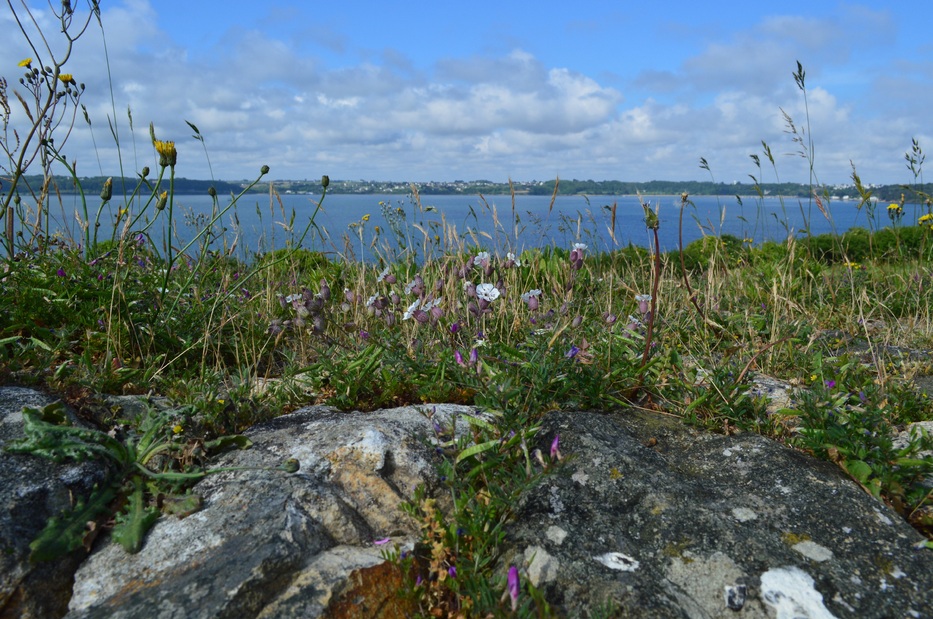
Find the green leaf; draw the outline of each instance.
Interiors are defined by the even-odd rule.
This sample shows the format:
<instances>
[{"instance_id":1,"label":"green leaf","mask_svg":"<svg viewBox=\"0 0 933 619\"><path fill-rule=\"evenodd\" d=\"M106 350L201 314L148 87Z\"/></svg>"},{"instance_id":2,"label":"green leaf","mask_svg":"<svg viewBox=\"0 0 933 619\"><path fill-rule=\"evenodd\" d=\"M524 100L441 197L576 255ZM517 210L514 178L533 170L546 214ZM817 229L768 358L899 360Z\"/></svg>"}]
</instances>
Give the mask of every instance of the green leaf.
<instances>
[{"instance_id":1,"label":"green leaf","mask_svg":"<svg viewBox=\"0 0 933 619\"><path fill-rule=\"evenodd\" d=\"M134 476L133 481L134 491L129 495L127 504L123 512L117 515L112 534L114 541L120 543L129 554L136 554L141 548L146 534L159 517L159 510L146 505L145 496L145 486L140 476Z\"/></svg>"},{"instance_id":2,"label":"green leaf","mask_svg":"<svg viewBox=\"0 0 933 619\"><path fill-rule=\"evenodd\" d=\"M107 512L116 494L114 488L110 486L99 487L95 486L87 500L79 500L71 510L67 510L49 520L43 530L30 544L30 562L35 562L55 560L82 546L88 522L95 521L100 514Z\"/></svg>"},{"instance_id":3,"label":"green leaf","mask_svg":"<svg viewBox=\"0 0 933 619\"><path fill-rule=\"evenodd\" d=\"M204 447L207 452L211 454L219 453L233 448L242 449L247 449L251 447L253 443L248 437L241 435L230 435L220 437L204 443Z\"/></svg>"},{"instance_id":4,"label":"green leaf","mask_svg":"<svg viewBox=\"0 0 933 619\"><path fill-rule=\"evenodd\" d=\"M847 460L842 463L844 468L849 474L863 485L868 483L868 481L872 474L872 470L869 464L861 460Z\"/></svg>"},{"instance_id":5,"label":"green leaf","mask_svg":"<svg viewBox=\"0 0 933 619\"><path fill-rule=\"evenodd\" d=\"M468 458L492 449L496 449L501 441L497 440L491 440L485 442L473 445L463 450L457 457L455 462L458 464Z\"/></svg>"}]
</instances>

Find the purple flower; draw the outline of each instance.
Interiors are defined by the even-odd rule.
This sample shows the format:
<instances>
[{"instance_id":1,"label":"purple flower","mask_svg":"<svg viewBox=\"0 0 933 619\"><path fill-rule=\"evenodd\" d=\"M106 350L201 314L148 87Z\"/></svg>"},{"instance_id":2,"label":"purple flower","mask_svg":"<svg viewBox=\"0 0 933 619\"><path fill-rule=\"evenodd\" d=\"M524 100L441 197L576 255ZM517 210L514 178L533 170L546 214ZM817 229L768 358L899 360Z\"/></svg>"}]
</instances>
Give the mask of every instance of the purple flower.
<instances>
[{"instance_id":1,"label":"purple flower","mask_svg":"<svg viewBox=\"0 0 933 619\"><path fill-rule=\"evenodd\" d=\"M836 382L833 380L829 380L825 381L825 386L830 389L834 388L836 386Z\"/></svg>"},{"instance_id":2,"label":"purple flower","mask_svg":"<svg viewBox=\"0 0 933 619\"><path fill-rule=\"evenodd\" d=\"M526 304L531 311L536 311L539 307L539 297L541 294L541 289L533 289L523 294L522 293L521 298Z\"/></svg>"},{"instance_id":3,"label":"purple flower","mask_svg":"<svg viewBox=\"0 0 933 619\"><path fill-rule=\"evenodd\" d=\"M463 357L459 350L455 350L454 354L455 360L458 365L466 367L466 362L465 362Z\"/></svg>"},{"instance_id":4,"label":"purple flower","mask_svg":"<svg viewBox=\"0 0 933 619\"><path fill-rule=\"evenodd\" d=\"M448 570L448 573L451 578L456 578L457 574L457 571L455 566L451 565Z\"/></svg>"},{"instance_id":5,"label":"purple flower","mask_svg":"<svg viewBox=\"0 0 933 619\"><path fill-rule=\"evenodd\" d=\"M520 582L518 570L515 565L511 565L508 572L507 583L508 594L511 600L511 607L513 612L517 611L518 600L520 589Z\"/></svg>"},{"instance_id":6,"label":"purple flower","mask_svg":"<svg viewBox=\"0 0 933 619\"><path fill-rule=\"evenodd\" d=\"M550 450L550 457L553 459L560 459L559 443L560 441L558 433L554 438L551 445Z\"/></svg>"},{"instance_id":7,"label":"purple flower","mask_svg":"<svg viewBox=\"0 0 933 619\"><path fill-rule=\"evenodd\" d=\"M66 273L63 268L59 268L57 271L57 275L60 277L66 277Z\"/></svg>"},{"instance_id":8,"label":"purple flower","mask_svg":"<svg viewBox=\"0 0 933 619\"><path fill-rule=\"evenodd\" d=\"M374 545L384 545L390 542L391 538L387 537L379 539L373 541Z\"/></svg>"},{"instance_id":9,"label":"purple flower","mask_svg":"<svg viewBox=\"0 0 933 619\"><path fill-rule=\"evenodd\" d=\"M580 348L575 345L572 345L571 347L565 355L565 357L569 359L573 359L580 351Z\"/></svg>"},{"instance_id":10,"label":"purple flower","mask_svg":"<svg viewBox=\"0 0 933 619\"><path fill-rule=\"evenodd\" d=\"M478 361L479 357L478 356L478 351L476 348L472 348L470 353L469 360L470 365L475 365Z\"/></svg>"},{"instance_id":11,"label":"purple flower","mask_svg":"<svg viewBox=\"0 0 933 619\"><path fill-rule=\"evenodd\" d=\"M638 294L635 298L638 304L638 309L641 314L647 314L650 308L649 304L652 299L651 295L647 294Z\"/></svg>"},{"instance_id":12,"label":"purple flower","mask_svg":"<svg viewBox=\"0 0 933 619\"><path fill-rule=\"evenodd\" d=\"M459 323L455 322L450 325L450 332L454 334L458 332L460 330L460 326Z\"/></svg>"}]
</instances>

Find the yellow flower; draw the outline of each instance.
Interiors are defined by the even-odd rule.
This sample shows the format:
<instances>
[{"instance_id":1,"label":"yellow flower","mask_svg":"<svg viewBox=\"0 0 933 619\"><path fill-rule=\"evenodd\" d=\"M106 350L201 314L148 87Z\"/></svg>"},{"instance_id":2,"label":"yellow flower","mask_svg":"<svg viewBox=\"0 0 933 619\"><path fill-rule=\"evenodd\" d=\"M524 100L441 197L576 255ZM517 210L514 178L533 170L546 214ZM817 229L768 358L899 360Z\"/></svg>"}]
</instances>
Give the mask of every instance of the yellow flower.
<instances>
[{"instance_id":1,"label":"yellow flower","mask_svg":"<svg viewBox=\"0 0 933 619\"><path fill-rule=\"evenodd\" d=\"M64 84L68 85L74 82L73 75L69 73L63 73L58 75L58 79Z\"/></svg>"},{"instance_id":2,"label":"yellow flower","mask_svg":"<svg viewBox=\"0 0 933 619\"><path fill-rule=\"evenodd\" d=\"M24 59L18 63L18 67L22 68L26 68L30 67L33 60L32 58L26 58Z\"/></svg>"},{"instance_id":3,"label":"yellow flower","mask_svg":"<svg viewBox=\"0 0 933 619\"><path fill-rule=\"evenodd\" d=\"M933 214L927 214L921 216L918 220L918 224L921 224L933 221Z\"/></svg>"},{"instance_id":4,"label":"yellow flower","mask_svg":"<svg viewBox=\"0 0 933 619\"><path fill-rule=\"evenodd\" d=\"M888 211L898 211L902 210L902 208L899 204L895 203L891 203L887 208Z\"/></svg>"},{"instance_id":5,"label":"yellow flower","mask_svg":"<svg viewBox=\"0 0 933 619\"><path fill-rule=\"evenodd\" d=\"M369 221L370 217L370 214L365 214L362 218L362 222L366 222Z\"/></svg>"},{"instance_id":6,"label":"yellow flower","mask_svg":"<svg viewBox=\"0 0 933 619\"><path fill-rule=\"evenodd\" d=\"M167 141L155 140L154 145L160 159L160 166L164 167L169 166L174 167L177 160L177 153L174 141Z\"/></svg>"},{"instance_id":7,"label":"yellow flower","mask_svg":"<svg viewBox=\"0 0 933 619\"><path fill-rule=\"evenodd\" d=\"M159 211L163 210L167 206L168 192L164 190L158 197L156 205L156 209Z\"/></svg>"},{"instance_id":8,"label":"yellow flower","mask_svg":"<svg viewBox=\"0 0 933 619\"><path fill-rule=\"evenodd\" d=\"M183 427L179 424L177 424L173 426L172 430L174 434L179 434L183 431Z\"/></svg>"}]
</instances>

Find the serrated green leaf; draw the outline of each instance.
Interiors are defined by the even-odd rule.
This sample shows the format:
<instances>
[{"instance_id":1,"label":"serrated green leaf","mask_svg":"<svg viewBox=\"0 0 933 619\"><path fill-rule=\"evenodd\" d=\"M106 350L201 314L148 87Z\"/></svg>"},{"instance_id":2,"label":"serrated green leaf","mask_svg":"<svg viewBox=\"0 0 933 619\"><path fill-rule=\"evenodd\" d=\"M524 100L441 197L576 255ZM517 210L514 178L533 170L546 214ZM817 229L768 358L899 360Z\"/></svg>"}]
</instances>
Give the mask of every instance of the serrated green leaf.
<instances>
[{"instance_id":1,"label":"serrated green leaf","mask_svg":"<svg viewBox=\"0 0 933 619\"><path fill-rule=\"evenodd\" d=\"M101 514L107 511L116 494L113 486L95 487L87 500L79 500L73 509L65 511L49 520L42 532L30 543L30 562L50 561L57 559L82 546L87 524L95 520Z\"/></svg>"},{"instance_id":2,"label":"serrated green leaf","mask_svg":"<svg viewBox=\"0 0 933 619\"><path fill-rule=\"evenodd\" d=\"M127 553L134 554L141 549L146 534L151 527L159 518L159 510L146 505L145 496L145 486L141 478L137 476L133 478L133 492L129 495L127 503L123 511L116 516L115 524L112 534L113 540L121 544Z\"/></svg>"}]
</instances>

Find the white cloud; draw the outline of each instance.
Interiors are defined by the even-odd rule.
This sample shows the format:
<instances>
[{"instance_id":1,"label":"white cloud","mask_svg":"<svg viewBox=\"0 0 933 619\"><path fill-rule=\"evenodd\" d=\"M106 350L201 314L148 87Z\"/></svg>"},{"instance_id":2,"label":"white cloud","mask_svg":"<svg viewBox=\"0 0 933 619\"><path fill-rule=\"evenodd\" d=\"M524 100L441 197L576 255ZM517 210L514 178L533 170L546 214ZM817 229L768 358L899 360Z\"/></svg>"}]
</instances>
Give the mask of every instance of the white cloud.
<instances>
[{"instance_id":1,"label":"white cloud","mask_svg":"<svg viewBox=\"0 0 933 619\"><path fill-rule=\"evenodd\" d=\"M159 30L153 5L143 0L131 0L118 5L102 4L115 104L111 100L102 40L93 24L67 68L88 85L85 98L106 175L116 166L107 118L117 122L124 148L129 148L126 109L132 110L137 152L148 163L148 125L153 122L160 139L176 139L180 151L179 175L206 178L208 165L185 120L195 123L204 136L216 177L249 178L264 164L272 165L274 178L336 177L416 180L461 178L526 179L552 176L635 180L707 178L697 162L705 156L720 181L743 180L755 170L748 157L766 141L777 155L796 151L780 113L783 108L803 130L808 116L816 145L816 165L828 182L847 178L850 158L866 168L862 178L887 182L903 180L903 152L928 123L926 105L933 93L933 64L924 57L884 67L848 64L872 33L889 36L894 27L884 14L863 9L845 10L826 18L771 15L747 32L716 38L673 68L657 69L650 64L629 84L586 73L584 67L547 65L526 49L436 59L420 66L398 48L362 52L341 32L316 33L317 48L307 49L248 24L225 32L211 51L199 52ZM95 158L89 132L80 117L69 148L88 174ZM806 179L806 166L793 155L778 160L783 180ZM791 76L799 57L807 68L807 108ZM18 60L26 55L13 36L0 41L0 58ZM9 32L9 15L1 15L0 24ZM853 88L863 95L854 103L849 97ZM36 11L48 32L52 22ZM314 55L322 49L340 59Z\"/></svg>"}]
</instances>

